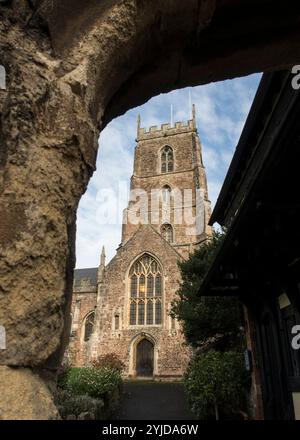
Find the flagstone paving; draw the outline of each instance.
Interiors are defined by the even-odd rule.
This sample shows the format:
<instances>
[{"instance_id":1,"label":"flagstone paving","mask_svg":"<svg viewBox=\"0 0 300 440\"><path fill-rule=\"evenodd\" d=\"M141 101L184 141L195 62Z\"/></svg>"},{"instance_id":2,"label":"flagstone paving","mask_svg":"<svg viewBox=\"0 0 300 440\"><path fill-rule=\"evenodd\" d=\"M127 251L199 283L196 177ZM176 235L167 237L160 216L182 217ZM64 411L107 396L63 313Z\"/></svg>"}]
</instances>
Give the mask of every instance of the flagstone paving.
<instances>
[{"instance_id":1,"label":"flagstone paving","mask_svg":"<svg viewBox=\"0 0 300 440\"><path fill-rule=\"evenodd\" d=\"M180 383L165 383L149 381L136 381L132 382L126 382L124 385L121 404L119 411L115 418L119 420L193 420L194 416L189 409L186 397L184 393L183 385Z\"/></svg>"}]
</instances>

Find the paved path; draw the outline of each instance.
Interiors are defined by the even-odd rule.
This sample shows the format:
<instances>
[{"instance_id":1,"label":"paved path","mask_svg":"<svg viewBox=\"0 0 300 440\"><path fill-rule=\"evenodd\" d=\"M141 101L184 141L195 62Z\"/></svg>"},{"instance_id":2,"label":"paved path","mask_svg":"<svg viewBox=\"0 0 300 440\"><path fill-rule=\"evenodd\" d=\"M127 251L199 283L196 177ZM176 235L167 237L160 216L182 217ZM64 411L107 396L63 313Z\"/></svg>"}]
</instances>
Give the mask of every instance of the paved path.
<instances>
[{"instance_id":1,"label":"paved path","mask_svg":"<svg viewBox=\"0 0 300 440\"><path fill-rule=\"evenodd\" d=\"M150 382L137 381L133 382L127 382L124 384L122 400L119 412L116 416L116 419L123 420L192 420L194 418L189 409L184 392L183 385L179 383L170 383Z\"/></svg>"}]
</instances>

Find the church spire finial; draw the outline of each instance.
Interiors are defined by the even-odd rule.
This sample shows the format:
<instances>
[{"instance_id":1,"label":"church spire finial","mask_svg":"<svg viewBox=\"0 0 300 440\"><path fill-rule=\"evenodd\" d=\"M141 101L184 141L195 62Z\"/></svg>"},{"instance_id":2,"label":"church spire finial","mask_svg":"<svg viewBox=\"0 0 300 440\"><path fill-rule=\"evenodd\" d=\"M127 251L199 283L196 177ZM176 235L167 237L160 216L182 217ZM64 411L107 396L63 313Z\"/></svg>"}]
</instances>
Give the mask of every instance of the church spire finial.
<instances>
[{"instance_id":1,"label":"church spire finial","mask_svg":"<svg viewBox=\"0 0 300 440\"><path fill-rule=\"evenodd\" d=\"M192 118L194 122L195 124L196 122L196 108L194 103L192 106Z\"/></svg>"},{"instance_id":2,"label":"church spire finial","mask_svg":"<svg viewBox=\"0 0 300 440\"><path fill-rule=\"evenodd\" d=\"M195 131L196 129L197 131L196 124L196 107L194 103L192 106L191 115L192 124Z\"/></svg>"},{"instance_id":3,"label":"church spire finial","mask_svg":"<svg viewBox=\"0 0 300 440\"><path fill-rule=\"evenodd\" d=\"M140 114L138 114L137 123L137 136L139 133L139 131L141 127L141 118Z\"/></svg>"},{"instance_id":4,"label":"church spire finial","mask_svg":"<svg viewBox=\"0 0 300 440\"><path fill-rule=\"evenodd\" d=\"M105 252L105 248L106 247L102 246L102 250L101 254L100 263L101 266L105 266L105 256L106 258Z\"/></svg>"},{"instance_id":5,"label":"church spire finial","mask_svg":"<svg viewBox=\"0 0 300 440\"><path fill-rule=\"evenodd\" d=\"M103 246L102 248L100 260L100 264L98 270L98 283L102 283L104 282L105 266L105 247Z\"/></svg>"}]
</instances>

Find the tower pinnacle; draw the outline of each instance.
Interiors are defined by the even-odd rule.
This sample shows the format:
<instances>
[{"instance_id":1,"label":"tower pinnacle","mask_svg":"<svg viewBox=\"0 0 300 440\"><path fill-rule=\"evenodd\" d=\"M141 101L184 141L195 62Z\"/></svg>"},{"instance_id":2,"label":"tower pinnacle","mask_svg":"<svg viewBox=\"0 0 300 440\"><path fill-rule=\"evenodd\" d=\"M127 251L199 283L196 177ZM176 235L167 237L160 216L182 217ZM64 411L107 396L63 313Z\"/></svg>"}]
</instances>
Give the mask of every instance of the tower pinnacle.
<instances>
[{"instance_id":1,"label":"tower pinnacle","mask_svg":"<svg viewBox=\"0 0 300 440\"><path fill-rule=\"evenodd\" d=\"M141 119L140 114L138 114L137 123L137 134L138 136L141 125Z\"/></svg>"},{"instance_id":2,"label":"tower pinnacle","mask_svg":"<svg viewBox=\"0 0 300 440\"><path fill-rule=\"evenodd\" d=\"M195 124L196 122L196 108L194 103L192 106L192 118L194 122Z\"/></svg>"},{"instance_id":3,"label":"tower pinnacle","mask_svg":"<svg viewBox=\"0 0 300 440\"><path fill-rule=\"evenodd\" d=\"M103 245L100 259L100 264L101 266L105 266L105 256L106 258L105 252L105 248Z\"/></svg>"},{"instance_id":4,"label":"tower pinnacle","mask_svg":"<svg viewBox=\"0 0 300 440\"><path fill-rule=\"evenodd\" d=\"M104 282L105 266L105 249L103 245L100 260L100 264L98 268L98 284Z\"/></svg>"}]
</instances>

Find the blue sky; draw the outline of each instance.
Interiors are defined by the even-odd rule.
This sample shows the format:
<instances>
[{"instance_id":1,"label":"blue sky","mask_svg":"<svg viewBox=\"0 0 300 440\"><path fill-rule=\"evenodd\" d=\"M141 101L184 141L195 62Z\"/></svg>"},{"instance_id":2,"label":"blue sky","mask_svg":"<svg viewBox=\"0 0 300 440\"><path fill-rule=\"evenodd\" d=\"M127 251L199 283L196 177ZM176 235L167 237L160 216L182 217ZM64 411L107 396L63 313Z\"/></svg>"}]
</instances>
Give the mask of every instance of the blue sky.
<instances>
[{"instance_id":1,"label":"blue sky","mask_svg":"<svg viewBox=\"0 0 300 440\"><path fill-rule=\"evenodd\" d=\"M146 103L129 111L124 115L113 120L101 134L99 141L99 148L97 162L97 168L90 182L87 190L80 202L77 217L76 268L93 267L98 266L102 245L105 245L107 261L112 258L121 240L121 213L127 202L125 193L122 201L117 205L114 199L109 196L109 191L118 191L120 181L128 184L132 173L137 123L137 115L141 114L141 127L149 127L170 121L171 105L173 109L173 122L180 121L187 121L189 117L189 92L193 103L196 105L196 115L198 131L202 145L203 157L207 175L209 195L213 208L227 171L260 80L262 74L255 74L249 76L201 86L177 90L154 97ZM101 215L103 197L101 193L105 189L108 197L106 207L110 213L118 214L120 220L110 224L102 224Z\"/></svg>"}]
</instances>

